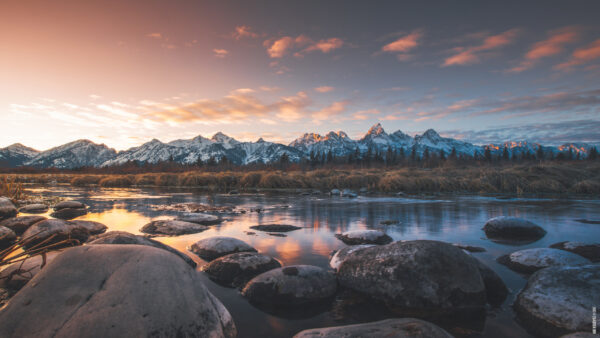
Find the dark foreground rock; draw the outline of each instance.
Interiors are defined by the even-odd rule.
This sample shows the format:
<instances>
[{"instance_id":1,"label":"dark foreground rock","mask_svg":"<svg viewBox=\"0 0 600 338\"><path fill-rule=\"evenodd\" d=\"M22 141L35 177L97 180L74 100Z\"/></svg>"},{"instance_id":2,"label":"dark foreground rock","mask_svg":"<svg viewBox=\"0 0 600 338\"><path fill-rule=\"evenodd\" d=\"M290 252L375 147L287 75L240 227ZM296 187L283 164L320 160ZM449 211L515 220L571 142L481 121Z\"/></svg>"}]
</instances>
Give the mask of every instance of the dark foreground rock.
<instances>
[{"instance_id":1,"label":"dark foreground rock","mask_svg":"<svg viewBox=\"0 0 600 338\"><path fill-rule=\"evenodd\" d=\"M554 337L577 331L586 332L592 332L592 321L591 308L600 305L600 264L571 267L553 267L540 270L530 277L525 288L518 295L514 305L515 311L522 325L531 333L537 336Z\"/></svg>"},{"instance_id":2,"label":"dark foreground rock","mask_svg":"<svg viewBox=\"0 0 600 338\"><path fill-rule=\"evenodd\" d=\"M2 220L13 217L17 215L17 210L11 200L5 197L0 197L0 220Z\"/></svg>"},{"instance_id":3,"label":"dark foreground rock","mask_svg":"<svg viewBox=\"0 0 600 338\"><path fill-rule=\"evenodd\" d=\"M364 294L382 302L392 311L399 315L410 315L424 318L431 317L476 313L482 312L486 302L486 289L480 273L478 262L460 249L448 243L426 240L417 240L370 247L351 253L341 264L338 271L338 278L340 285Z\"/></svg>"},{"instance_id":4,"label":"dark foreground rock","mask_svg":"<svg viewBox=\"0 0 600 338\"><path fill-rule=\"evenodd\" d=\"M0 272L0 288L8 290L14 293L21 289L25 285L44 267L60 253L59 251L54 251L46 254L45 257L39 255L26 259L25 261L13 263Z\"/></svg>"},{"instance_id":5,"label":"dark foreground rock","mask_svg":"<svg viewBox=\"0 0 600 338\"><path fill-rule=\"evenodd\" d=\"M140 232L157 235L177 236L182 235L196 233L204 231L208 229L208 227L200 224L195 223L176 220L157 220L149 223L143 226L140 230Z\"/></svg>"},{"instance_id":6,"label":"dark foreground rock","mask_svg":"<svg viewBox=\"0 0 600 338\"><path fill-rule=\"evenodd\" d=\"M488 303L494 307L500 306L504 301L508 295L509 291L505 284L499 275L485 264L478 260L477 259L478 268L485 286L486 292L486 299Z\"/></svg>"},{"instance_id":7,"label":"dark foreground rock","mask_svg":"<svg viewBox=\"0 0 600 338\"><path fill-rule=\"evenodd\" d=\"M484 252L486 251L486 249L482 247L473 246L459 243L454 243L453 245L461 249L466 250L466 251L475 253Z\"/></svg>"},{"instance_id":8,"label":"dark foreground rock","mask_svg":"<svg viewBox=\"0 0 600 338\"><path fill-rule=\"evenodd\" d=\"M14 231L17 235L21 235L32 225L36 223L47 219L46 217L40 216L23 216L17 217L10 218L0 222L0 226L6 227Z\"/></svg>"},{"instance_id":9,"label":"dark foreground rock","mask_svg":"<svg viewBox=\"0 0 600 338\"><path fill-rule=\"evenodd\" d=\"M339 239L345 243L349 245L368 244L387 244L392 242L392 238L383 232L378 230L354 230L352 231L348 231L341 234L336 234L335 237Z\"/></svg>"},{"instance_id":10,"label":"dark foreground rock","mask_svg":"<svg viewBox=\"0 0 600 338\"><path fill-rule=\"evenodd\" d=\"M570 252L557 249L547 248L535 248L517 251L510 254L499 257L497 261L515 271L523 273L532 273L543 268L554 266L573 266L591 264L589 260L578 255Z\"/></svg>"},{"instance_id":11,"label":"dark foreground rock","mask_svg":"<svg viewBox=\"0 0 600 338\"><path fill-rule=\"evenodd\" d=\"M5 249L9 247L16 241L17 237L15 233L15 232L8 228L3 226L0 226L0 251Z\"/></svg>"},{"instance_id":12,"label":"dark foreground rock","mask_svg":"<svg viewBox=\"0 0 600 338\"><path fill-rule=\"evenodd\" d=\"M600 262L600 243L584 242L579 242L567 241L556 243L551 245L550 248L553 248L568 251L579 255L583 257L588 259L593 262Z\"/></svg>"},{"instance_id":13,"label":"dark foreground rock","mask_svg":"<svg viewBox=\"0 0 600 338\"><path fill-rule=\"evenodd\" d=\"M232 237L219 236L215 236L200 240L189 247L188 250L194 253L206 261L211 261L217 258L230 254L240 252L257 252L256 250L245 242Z\"/></svg>"},{"instance_id":14,"label":"dark foreground rock","mask_svg":"<svg viewBox=\"0 0 600 338\"><path fill-rule=\"evenodd\" d=\"M57 219L48 219L36 223L31 226L23 233L22 237L29 240L23 245L27 248L34 246L43 241L48 240L45 245L57 243L69 239L73 239L79 242L79 244L86 242L90 234L86 227L80 226L68 221Z\"/></svg>"},{"instance_id":15,"label":"dark foreground rock","mask_svg":"<svg viewBox=\"0 0 600 338\"><path fill-rule=\"evenodd\" d=\"M418 338L451 338L452 336L444 330L436 325L425 321L413 318L400 318L396 319L389 319L375 322L351 325L304 330L295 335L294 338L349 338L372 337L401 338L411 337Z\"/></svg>"},{"instance_id":16,"label":"dark foreground rock","mask_svg":"<svg viewBox=\"0 0 600 338\"><path fill-rule=\"evenodd\" d=\"M544 229L537 225L529 221L514 217L500 216L488 220L484 226L483 229L489 239L500 240L529 242L535 241L543 237L547 233Z\"/></svg>"},{"instance_id":17,"label":"dark foreground rock","mask_svg":"<svg viewBox=\"0 0 600 338\"><path fill-rule=\"evenodd\" d=\"M73 220L72 223L78 226L84 227L85 228L89 231L91 235L95 235L100 234L105 232L108 228L107 226L101 223L93 221L79 220Z\"/></svg>"},{"instance_id":18,"label":"dark foreground rock","mask_svg":"<svg viewBox=\"0 0 600 338\"><path fill-rule=\"evenodd\" d=\"M170 337L236 337L236 329L231 316L221 303L206 289L198 272L169 252L148 246L118 245L94 245L68 249L53 260L13 297L0 314L0 336L5 337Z\"/></svg>"},{"instance_id":19,"label":"dark foreground rock","mask_svg":"<svg viewBox=\"0 0 600 338\"><path fill-rule=\"evenodd\" d=\"M111 231L90 238L88 243L88 245L107 244L115 244L138 245L144 245L166 250L177 255L187 263L193 267L198 266L190 257L174 248L147 237L136 235L127 232L119 231Z\"/></svg>"},{"instance_id":20,"label":"dark foreground rock","mask_svg":"<svg viewBox=\"0 0 600 338\"><path fill-rule=\"evenodd\" d=\"M44 204L38 203L34 204L30 204L20 207L18 211L21 213L27 213L31 214L44 213L48 211L48 206Z\"/></svg>"},{"instance_id":21,"label":"dark foreground rock","mask_svg":"<svg viewBox=\"0 0 600 338\"><path fill-rule=\"evenodd\" d=\"M218 217L213 215L201 213L185 213L177 217L177 220L195 223L203 225L213 225L221 223L223 221Z\"/></svg>"},{"instance_id":22,"label":"dark foreground rock","mask_svg":"<svg viewBox=\"0 0 600 338\"><path fill-rule=\"evenodd\" d=\"M256 230L268 232L287 232L300 229L302 228L296 226L283 224L263 224L265 225L260 225L252 226L249 228Z\"/></svg>"},{"instance_id":23,"label":"dark foreground rock","mask_svg":"<svg viewBox=\"0 0 600 338\"><path fill-rule=\"evenodd\" d=\"M203 266L202 269L211 279L217 283L225 286L234 287L244 286L249 280L262 273L277 268L282 267L280 263L272 257L252 252L239 252L220 257Z\"/></svg>"},{"instance_id":24,"label":"dark foreground rock","mask_svg":"<svg viewBox=\"0 0 600 338\"><path fill-rule=\"evenodd\" d=\"M70 220L83 215L87 214L87 210L84 208L62 208L62 209L54 211L51 215L53 217L60 219L66 220Z\"/></svg>"},{"instance_id":25,"label":"dark foreground rock","mask_svg":"<svg viewBox=\"0 0 600 338\"><path fill-rule=\"evenodd\" d=\"M365 248L371 247L374 245L354 245L356 246L351 246L343 248L337 251L332 255L329 263L330 267L337 271L342 262L348 257L348 255L356 251L361 250Z\"/></svg>"}]
</instances>

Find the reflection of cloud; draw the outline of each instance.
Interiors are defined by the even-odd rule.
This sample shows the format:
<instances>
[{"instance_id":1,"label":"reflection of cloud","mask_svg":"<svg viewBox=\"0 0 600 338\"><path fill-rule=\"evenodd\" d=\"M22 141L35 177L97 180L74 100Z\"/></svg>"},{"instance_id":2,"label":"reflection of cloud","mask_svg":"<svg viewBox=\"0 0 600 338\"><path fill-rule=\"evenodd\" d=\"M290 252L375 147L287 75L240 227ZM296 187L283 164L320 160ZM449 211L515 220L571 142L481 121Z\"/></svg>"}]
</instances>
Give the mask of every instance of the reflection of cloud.
<instances>
[{"instance_id":1,"label":"reflection of cloud","mask_svg":"<svg viewBox=\"0 0 600 338\"><path fill-rule=\"evenodd\" d=\"M457 47L453 48L454 55L446 58L442 66L463 65L478 63L485 54L486 52L503 47L513 42L519 33L519 29L512 29L499 34L485 37L482 44L468 47Z\"/></svg>"},{"instance_id":2,"label":"reflection of cloud","mask_svg":"<svg viewBox=\"0 0 600 338\"><path fill-rule=\"evenodd\" d=\"M560 70L566 70L570 69L575 66L582 65L590 62L596 59L600 58L600 38L591 43L585 47L579 48L574 51L571 56L567 61L554 67Z\"/></svg>"}]
</instances>

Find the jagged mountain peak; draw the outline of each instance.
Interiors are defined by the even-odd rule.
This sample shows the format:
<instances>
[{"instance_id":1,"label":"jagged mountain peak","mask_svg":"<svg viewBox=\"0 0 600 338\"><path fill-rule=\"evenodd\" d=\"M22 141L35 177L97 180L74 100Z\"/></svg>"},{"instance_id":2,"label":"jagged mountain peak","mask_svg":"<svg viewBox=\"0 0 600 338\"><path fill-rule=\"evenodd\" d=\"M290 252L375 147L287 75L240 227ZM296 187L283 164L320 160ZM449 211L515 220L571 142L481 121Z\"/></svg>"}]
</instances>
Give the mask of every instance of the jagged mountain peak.
<instances>
[{"instance_id":1,"label":"jagged mountain peak","mask_svg":"<svg viewBox=\"0 0 600 338\"><path fill-rule=\"evenodd\" d=\"M335 131L331 131L322 139L347 139L349 138L347 134L345 132L341 131L333 132Z\"/></svg>"},{"instance_id":2,"label":"jagged mountain peak","mask_svg":"<svg viewBox=\"0 0 600 338\"><path fill-rule=\"evenodd\" d=\"M441 139L441 136L433 129L429 129L425 131L422 136L428 138L432 140L437 140Z\"/></svg>"},{"instance_id":3,"label":"jagged mountain peak","mask_svg":"<svg viewBox=\"0 0 600 338\"><path fill-rule=\"evenodd\" d=\"M380 135L385 134L385 132L381 124L379 123L378 123L374 125L368 130L367 135Z\"/></svg>"},{"instance_id":4,"label":"jagged mountain peak","mask_svg":"<svg viewBox=\"0 0 600 338\"><path fill-rule=\"evenodd\" d=\"M261 137L255 142L258 143L265 143L265 140Z\"/></svg>"}]
</instances>

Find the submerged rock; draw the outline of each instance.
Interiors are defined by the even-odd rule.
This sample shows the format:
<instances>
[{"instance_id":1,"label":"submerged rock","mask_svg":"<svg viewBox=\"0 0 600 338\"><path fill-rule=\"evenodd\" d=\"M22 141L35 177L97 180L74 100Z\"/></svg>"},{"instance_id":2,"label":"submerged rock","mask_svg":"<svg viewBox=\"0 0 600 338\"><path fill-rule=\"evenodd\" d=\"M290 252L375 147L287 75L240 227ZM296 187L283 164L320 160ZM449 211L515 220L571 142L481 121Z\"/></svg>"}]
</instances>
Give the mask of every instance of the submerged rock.
<instances>
[{"instance_id":1,"label":"submerged rock","mask_svg":"<svg viewBox=\"0 0 600 338\"><path fill-rule=\"evenodd\" d=\"M17 210L11 200L5 197L0 197L0 220L2 220L13 217L17 215Z\"/></svg>"},{"instance_id":2,"label":"submerged rock","mask_svg":"<svg viewBox=\"0 0 600 338\"><path fill-rule=\"evenodd\" d=\"M86 205L80 202L70 200L72 201L63 201L58 203L54 205L54 210L57 211L63 209L69 208L70 209L85 209Z\"/></svg>"},{"instance_id":3,"label":"submerged rock","mask_svg":"<svg viewBox=\"0 0 600 338\"><path fill-rule=\"evenodd\" d=\"M206 261L211 261L217 258L230 254L240 252L257 252L256 250L245 242L233 237L215 236L200 240L189 247L188 250L194 253Z\"/></svg>"},{"instance_id":4,"label":"submerged rock","mask_svg":"<svg viewBox=\"0 0 600 338\"><path fill-rule=\"evenodd\" d=\"M336 234L335 237L339 239L345 243L349 245L366 244L387 244L392 242L392 238L383 232L378 230L355 230L351 231L348 231L341 234Z\"/></svg>"},{"instance_id":5,"label":"submerged rock","mask_svg":"<svg viewBox=\"0 0 600 338\"><path fill-rule=\"evenodd\" d=\"M357 193L349 189L344 189L340 194L341 198L342 197L354 198L358 196Z\"/></svg>"},{"instance_id":6,"label":"submerged rock","mask_svg":"<svg viewBox=\"0 0 600 338\"><path fill-rule=\"evenodd\" d=\"M180 235L196 233L204 231L208 229L208 227L197 223L188 222L176 220L157 220L149 223L143 226L139 231L145 233L157 235L178 236Z\"/></svg>"},{"instance_id":7,"label":"submerged rock","mask_svg":"<svg viewBox=\"0 0 600 338\"><path fill-rule=\"evenodd\" d=\"M44 244L47 245L57 243L66 240L72 239L77 241L81 244L87 241L90 234L86 227L80 226L68 221L57 219L48 219L36 223L31 226L23 233L22 237L29 240L23 245L27 248L34 246L42 241L49 240ZM73 245L78 243L68 243L64 245Z\"/></svg>"},{"instance_id":8,"label":"submerged rock","mask_svg":"<svg viewBox=\"0 0 600 338\"><path fill-rule=\"evenodd\" d=\"M351 246L343 248L334 253L331 258L329 263L330 267L334 269L334 270L338 270L341 264L348 256L350 254L354 252L365 248L371 247L374 245L354 245L356 246Z\"/></svg>"},{"instance_id":9,"label":"submerged rock","mask_svg":"<svg viewBox=\"0 0 600 338\"><path fill-rule=\"evenodd\" d=\"M277 268L282 267L280 263L272 257L253 252L239 252L220 257L203 266L202 269L211 279L219 284L232 287L239 287L245 285L249 280L262 273Z\"/></svg>"},{"instance_id":10,"label":"submerged rock","mask_svg":"<svg viewBox=\"0 0 600 338\"><path fill-rule=\"evenodd\" d=\"M0 272L0 288L9 290L13 293L19 290L33 278L36 274L59 254L59 251L54 251L46 254L45 257L39 255L29 258L24 261L13 263Z\"/></svg>"},{"instance_id":11,"label":"submerged rock","mask_svg":"<svg viewBox=\"0 0 600 338\"><path fill-rule=\"evenodd\" d=\"M37 204L30 204L22 206L18 211L22 213L28 213L32 214L43 213L47 212L49 208L48 207L47 205L39 203L35 203Z\"/></svg>"},{"instance_id":12,"label":"submerged rock","mask_svg":"<svg viewBox=\"0 0 600 338\"><path fill-rule=\"evenodd\" d=\"M504 240L527 241L535 241L543 237L547 233L544 229L537 225L529 221L514 217L501 216L490 219L486 223L483 229L485 232L487 237L491 239Z\"/></svg>"},{"instance_id":13,"label":"submerged rock","mask_svg":"<svg viewBox=\"0 0 600 338\"><path fill-rule=\"evenodd\" d=\"M16 240L16 235L14 231L4 226L0 226L0 251L5 249L11 246Z\"/></svg>"},{"instance_id":14,"label":"submerged rock","mask_svg":"<svg viewBox=\"0 0 600 338\"><path fill-rule=\"evenodd\" d=\"M0 222L0 226L6 227L14 231L18 235L22 234L32 225L36 223L47 219L46 217L40 216L22 216L10 218Z\"/></svg>"},{"instance_id":15,"label":"submerged rock","mask_svg":"<svg viewBox=\"0 0 600 338\"><path fill-rule=\"evenodd\" d=\"M260 225L252 226L249 228L256 230L268 232L287 232L300 229L302 228L296 226L284 224L263 224L265 225Z\"/></svg>"},{"instance_id":16,"label":"submerged rock","mask_svg":"<svg viewBox=\"0 0 600 338\"><path fill-rule=\"evenodd\" d=\"M537 336L558 336L576 331L591 332L592 328L591 308L600 305L600 264L591 264L593 265L552 267L540 270L530 277L525 288L518 295L514 305L515 311L521 323L529 332Z\"/></svg>"},{"instance_id":17,"label":"submerged rock","mask_svg":"<svg viewBox=\"0 0 600 338\"><path fill-rule=\"evenodd\" d=\"M552 266L572 266L590 264L589 260L578 255L570 252L557 249L547 248L535 248L517 251L510 254L499 257L497 261L515 271L523 273L532 273L540 269Z\"/></svg>"},{"instance_id":18,"label":"submerged rock","mask_svg":"<svg viewBox=\"0 0 600 338\"><path fill-rule=\"evenodd\" d=\"M478 253L479 252L485 252L486 250L485 248L481 247L474 246L457 243L454 243L453 245L459 248L467 251L470 252Z\"/></svg>"},{"instance_id":19,"label":"submerged rock","mask_svg":"<svg viewBox=\"0 0 600 338\"><path fill-rule=\"evenodd\" d=\"M190 222L199 224L204 225L213 225L221 223L223 221L218 217L213 215L200 213L187 213L177 216L177 220L186 222Z\"/></svg>"},{"instance_id":20,"label":"submerged rock","mask_svg":"<svg viewBox=\"0 0 600 338\"><path fill-rule=\"evenodd\" d=\"M94 335L109 337L163 337L170 336L193 337L236 337L236 329L231 316L222 304L206 289L198 272L169 252L148 246L118 245L93 245L68 249L57 257L44 268L20 291L13 297L0 314L0 336L5 337L78 337Z\"/></svg>"},{"instance_id":21,"label":"submerged rock","mask_svg":"<svg viewBox=\"0 0 600 338\"><path fill-rule=\"evenodd\" d=\"M478 267L479 271L485 286L486 292L486 299L489 304L495 307L501 306L508 295L509 291L505 284L499 275L485 264L478 260L477 259Z\"/></svg>"},{"instance_id":22,"label":"submerged rock","mask_svg":"<svg viewBox=\"0 0 600 338\"><path fill-rule=\"evenodd\" d=\"M330 195L335 196L339 196L341 193L339 189L333 189L330 191Z\"/></svg>"},{"instance_id":23,"label":"submerged rock","mask_svg":"<svg viewBox=\"0 0 600 338\"><path fill-rule=\"evenodd\" d=\"M59 219L68 220L87 214L87 210L84 208L62 208L52 213L51 216Z\"/></svg>"},{"instance_id":24,"label":"submerged rock","mask_svg":"<svg viewBox=\"0 0 600 338\"><path fill-rule=\"evenodd\" d=\"M396 220L383 220L378 223L381 225L387 225L385 226L391 225L400 224L400 221Z\"/></svg>"},{"instance_id":25,"label":"submerged rock","mask_svg":"<svg viewBox=\"0 0 600 338\"><path fill-rule=\"evenodd\" d=\"M100 234L105 232L108 228L107 226L101 223L93 221L81 220L73 220L71 222L77 225L85 228L89 231L91 235L95 235Z\"/></svg>"},{"instance_id":26,"label":"submerged rock","mask_svg":"<svg viewBox=\"0 0 600 338\"><path fill-rule=\"evenodd\" d=\"M193 267L197 265L190 257L176 249L150 238L121 231L112 231L89 238L87 245L110 244L145 245L165 250L175 254L181 258L187 263Z\"/></svg>"},{"instance_id":27,"label":"submerged rock","mask_svg":"<svg viewBox=\"0 0 600 338\"><path fill-rule=\"evenodd\" d=\"M452 336L444 330L436 325L425 321L413 318L399 318L395 319L390 319L374 322L360 324L304 330L295 335L294 338L343 338L376 337L399 338L411 337L436 338L451 338Z\"/></svg>"},{"instance_id":28,"label":"submerged rock","mask_svg":"<svg viewBox=\"0 0 600 338\"><path fill-rule=\"evenodd\" d=\"M294 265L275 269L262 273L249 281L242 291L242 295L247 298L252 302L286 306L315 303L329 299L334 296L337 289L337 283L334 274L319 267L308 265Z\"/></svg>"},{"instance_id":29,"label":"submerged rock","mask_svg":"<svg viewBox=\"0 0 600 338\"><path fill-rule=\"evenodd\" d=\"M557 243L551 245L550 248L553 248L568 251L579 255L583 257L588 259L593 262L600 262L600 243L584 242L580 242L566 241Z\"/></svg>"}]
</instances>

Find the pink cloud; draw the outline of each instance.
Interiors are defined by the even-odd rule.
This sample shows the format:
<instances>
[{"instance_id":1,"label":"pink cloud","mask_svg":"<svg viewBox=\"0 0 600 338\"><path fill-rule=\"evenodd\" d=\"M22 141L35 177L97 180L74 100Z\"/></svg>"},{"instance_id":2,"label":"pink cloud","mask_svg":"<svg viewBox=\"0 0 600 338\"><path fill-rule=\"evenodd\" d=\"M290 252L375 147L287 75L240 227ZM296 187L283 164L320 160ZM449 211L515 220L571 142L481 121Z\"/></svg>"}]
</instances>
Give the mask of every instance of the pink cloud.
<instances>
[{"instance_id":1,"label":"pink cloud","mask_svg":"<svg viewBox=\"0 0 600 338\"><path fill-rule=\"evenodd\" d=\"M318 50L324 53L328 53L335 49L340 48L343 46L343 42L341 39L337 38L330 38L325 40L321 40L313 44L304 50L304 52L309 52Z\"/></svg>"},{"instance_id":2,"label":"pink cloud","mask_svg":"<svg viewBox=\"0 0 600 338\"><path fill-rule=\"evenodd\" d=\"M549 36L546 40L540 41L534 44L525 55L525 59L519 65L508 70L510 72L521 72L529 69L533 67L539 59L556 55L564 51L564 46L567 44L572 43L578 40L580 36L580 29L577 27L567 27L550 32Z\"/></svg>"},{"instance_id":3,"label":"pink cloud","mask_svg":"<svg viewBox=\"0 0 600 338\"><path fill-rule=\"evenodd\" d=\"M157 33L150 33L146 35L148 37L158 39L162 39L162 35L163 34L155 32Z\"/></svg>"},{"instance_id":4,"label":"pink cloud","mask_svg":"<svg viewBox=\"0 0 600 338\"><path fill-rule=\"evenodd\" d=\"M356 112L353 115L353 119L356 120L366 120L370 118L370 116L380 114L380 111L376 109L371 109L367 110L364 110Z\"/></svg>"},{"instance_id":5,"label":"pink cloud","mask_svg":"<svg viewBox=\"0 0 600 338\"><path fill-rule=\"evenodd\" d=\"M499 34L485 37L481 44L479 45L467 47L457 47L452 49L456 54L445 59L445 60L442 66L463 65L473 64L480 62L484 53L503 47L513 42L516 38L519 32L519 29L512 29Z\"/></svg>"},{"instance_id":6,"label":"pink cloud","mask_svg":"<svg viewBox=\"0 0 600 338\"><path fill-rule=\"evenodd\" d=\"M554 67L556 69L563 70L567 70L572 68L572 67L588 63L596 59L600 58L600 39L597 39L588 45L584 47L576 49L572 54L569 60Z\"/></svg>"},{"instance_id":7,"label":"pink cloud","mask_svg":"<svg viewBox=\"0 0 600 338\"><path fill-rule=\"evenodd\" d=\"M268 48L267 52L271 58L280 58L284 56L287 52L294 44L294 38L286 36L274 41ZM265 42L265 46L269 44L268 40Z\"/></svg>"},{"instance_id":8,"label":"pink cloud","mask_svg":"<svg viewBox=\"0 0 600 338\"><path fill-rule=\"evenodd\" d=\"M223 49L213 49L214 54L215 52L214 56L218 58L224 58L228 56L229 52L227 50Z\"/></svg>"},{"instance_id":9,"label":"pink cloud","mask_svg":"<svg viewBox=\"0 0 600 338\"><path fill-rule=\"evenodd\" d=\"M305 56L304 54L315 51L320 51L324 53L328 53L336 49L341 48L344 44L343 40L336 38L323 39L316 42L304 35L300 35L296 37L286 36L276 39L268 39L262 44L267 48L267 52L271 58L280 58L286 55L293 49L297 50L301 48L304 48L294 53L294 56L299 57Z\"/></svg>"},{"instance_id":10,"label":"pink cloud","mask_svg":"<svg viewBox=\"0 0 600 338\"><path fill-rule=\"evenodd\" d=\"M335 121L340 114L345 113L346 107L349 103L348 99L343 101L337 101L324 108L319 111L313 112L312 115L313 123L320 124L324 121Z\"/></svg>"},{"instance_id":11,"label":"pink cloud","mask_svg":"<svg viewBox=\"0 0 600 338\"><path fill-rule=\"evenodd\" d=\"M232 34L232 37L237 40L239 40L245 37L254 38L256 38L260 36L258 34L251 31L251 27L245 26L241 25L243 26L237 26L236 25L235 30Z\"/></svg>"},{"instance_id":12,"label":"pink cloud","mask_svg":"<svg viewBox=\"0 0 600 338\"><path fill-rule=\"evenodd\" d=\"M382 51L387 52L401 52L405 53L417 47L419 43L417 42L423 35L421 31L413 31L413 32L398 39L382 47Z\"/></svg>"},{"instance_id":13,"label":"pink cloud","mask_svg":"<svg viewBox=\"0 0 600 338\"><path fill-rule=\"evenodd\" d=\"M336 88L329 86L322 86L314 88L314 90L321 93L325 93L333 91Z\"/></svg>"}]
</instances>

